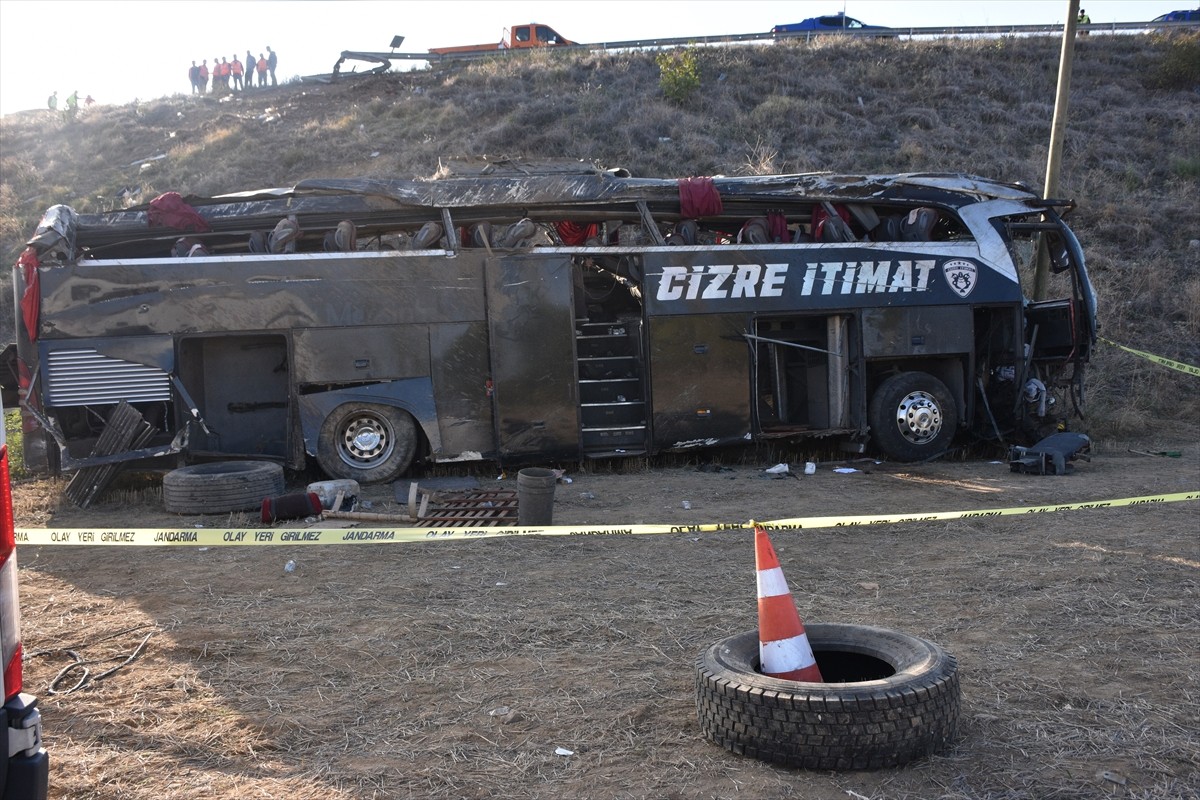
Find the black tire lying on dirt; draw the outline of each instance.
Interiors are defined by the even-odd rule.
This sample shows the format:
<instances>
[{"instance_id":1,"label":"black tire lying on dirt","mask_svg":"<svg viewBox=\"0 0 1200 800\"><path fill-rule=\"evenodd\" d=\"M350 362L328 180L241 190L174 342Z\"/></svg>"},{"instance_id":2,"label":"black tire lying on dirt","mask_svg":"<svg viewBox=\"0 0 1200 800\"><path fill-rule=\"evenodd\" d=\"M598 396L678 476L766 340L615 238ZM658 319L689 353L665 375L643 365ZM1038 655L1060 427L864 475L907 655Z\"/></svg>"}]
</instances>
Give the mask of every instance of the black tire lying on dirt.
<instances>
[{"instance_id":1,"label":"black tire lying on dirt","mask_svg":"<svg viewBox=\"0 0 1200 800\"><path fill-rule=\"evenodd\" d=\"M265 461L226 461L191 465L170 471L163 478L162 490L165 509L171 512L193 514L219 513L260 509L263 498L277 496L283 492L285 484L283 468L277 463Z\"/></svg>"},{"instance_id":2,"label":"black tire lying on dirt","mask_svg":"<svg viewBox=\"0 0 1200 800\"><path fill-rule=\"evenodd\" d=\"M788 766L816 770L870 769L900 766L943 749L953 740L959 712L960 695L956 659L932 642L893 630L850 624L806 624L809 642L826 683L798 682L769 677L759 672L758 630L727 637L710 647L697 659L697 714L706 738L734 753Z\"/></svg>"}]
</instances>

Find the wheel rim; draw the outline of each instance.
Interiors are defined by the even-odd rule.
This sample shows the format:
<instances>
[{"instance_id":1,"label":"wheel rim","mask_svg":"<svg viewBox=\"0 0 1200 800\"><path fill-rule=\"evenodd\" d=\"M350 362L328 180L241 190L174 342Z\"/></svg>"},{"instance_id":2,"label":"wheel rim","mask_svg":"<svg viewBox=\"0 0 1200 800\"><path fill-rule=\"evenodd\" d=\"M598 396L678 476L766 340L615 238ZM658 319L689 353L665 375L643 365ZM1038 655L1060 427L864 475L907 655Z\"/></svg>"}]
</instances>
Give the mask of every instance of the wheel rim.
<instances>
[{"instance_id":1,"label":"wheel rim","mask_svg":"<svg viewBox=\"0 0 1200 800\"><path fill-rule=\"evenodd\" d=\"M933 396L923 391L914 391L905 396L898 405L896 411L896 423L901 434L908 442L919 445L928 443L937 437L942 429L943 419L941 408Z\"/></svg>"},{"instance_id":2,"label":"wheel rim","mask_svg":"<svg viewBox=\"0 0 1200 800\"><path fill-rule=\"evenodd\" d=\"M395 444L391 429L381 417L367 413L362 413L346 421L338 438L338 455L345 464L356 469L370 469L386 461L393 451Z\"/></svg>"}]
</instances>

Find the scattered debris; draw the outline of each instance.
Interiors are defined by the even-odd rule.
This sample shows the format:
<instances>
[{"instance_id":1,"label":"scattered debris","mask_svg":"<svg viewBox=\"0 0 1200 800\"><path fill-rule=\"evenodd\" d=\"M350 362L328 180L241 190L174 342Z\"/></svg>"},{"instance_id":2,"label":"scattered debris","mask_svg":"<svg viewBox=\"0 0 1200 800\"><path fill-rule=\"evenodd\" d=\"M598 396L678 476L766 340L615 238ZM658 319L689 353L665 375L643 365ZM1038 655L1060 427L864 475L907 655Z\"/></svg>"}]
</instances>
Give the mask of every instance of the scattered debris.
<instances>
[{"instance_id":1,"label":"scattered debris","mask_svg":"<svg viewBox=\"0 0 1200 800\"><path fill-rule=\"evenodd\" d=\"M424 488L414 481L409 484L407 498L407 512L380 513L360 511L341 511L336 508L324 512L325 518L364 521L395 522L407 522L429 527L513 526L517 524L518 502L517 491L512 489L480 488L469 488L470 483L478 484L474 478L431 479ZM427 488L429 484L464 488L436 489Z\"/></svg>"},{"instance_id":2,"label":"scattered debris","mask_svg":"<svg viewBox=\"0 0 1200 800\"><path fill-rule=\"evenodd\" d=\"M158 430L145 420L140 412L123 399L112 412L91 453L92 457L112 455L144 447ZM108 486L124 466L120 461L81 468L74 475L64 491L64 495L79 508L87 508Z\"/></svg>"},{"instance_id":3,"label":"scattered debris","mask_svg":"<svg viewBox=\"0 0 1200 800\"><path fill-rule=\"evenodd\" d=\"M1086 434L1062 432L1047 437L1030 447L1012 446L1009 452L1010 471L1031 474L1045 474L1063 475L1074 468L1068 462L1081 458L1090 462L1090 439Z\"/></svg>"}]
</instances>

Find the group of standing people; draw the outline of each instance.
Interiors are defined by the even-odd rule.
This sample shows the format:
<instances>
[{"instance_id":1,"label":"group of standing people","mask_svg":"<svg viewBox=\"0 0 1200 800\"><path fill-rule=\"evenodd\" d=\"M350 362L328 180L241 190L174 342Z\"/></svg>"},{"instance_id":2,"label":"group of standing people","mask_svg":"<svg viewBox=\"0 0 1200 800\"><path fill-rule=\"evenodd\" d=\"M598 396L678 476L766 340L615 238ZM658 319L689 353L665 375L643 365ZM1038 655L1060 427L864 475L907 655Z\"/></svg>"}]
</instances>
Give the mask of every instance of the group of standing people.
<instances>
[{"instance_id":1,"label":"group of standing people","mask_svg":"<svg viewBox=\"0 0 1200 800\"><path fill-rule=\"evenodd\" d=\"M232 91L242 91L253 88L256 74L259 88L267 87L269 79L271 86L277 86L276 72L277 64L277 53L269 45L256 59L248 49L244 63L235 53L231 62L224 57L214 58L211 69L206 58L199 66L194 59L188 73L193 94L208 94L211 77L212 93L217 94Z\"/></svg>"},{"instance_id":2,"label":"group of standing people","mask_svg":"<svg viewBox=\"0 0 1200 800\"><path fill-rule=\"evenodd\" d=\"M79 102L78 91L74 90L65 100L65 107L62 112L65 120L69 122L74 121L79 109ZM58 109L58 95L56 90L47 98L47 107L53 113L57 113ZM85 99L85 104L90 107L96 101L89 95Z\"/></svg>"}]
</instances>

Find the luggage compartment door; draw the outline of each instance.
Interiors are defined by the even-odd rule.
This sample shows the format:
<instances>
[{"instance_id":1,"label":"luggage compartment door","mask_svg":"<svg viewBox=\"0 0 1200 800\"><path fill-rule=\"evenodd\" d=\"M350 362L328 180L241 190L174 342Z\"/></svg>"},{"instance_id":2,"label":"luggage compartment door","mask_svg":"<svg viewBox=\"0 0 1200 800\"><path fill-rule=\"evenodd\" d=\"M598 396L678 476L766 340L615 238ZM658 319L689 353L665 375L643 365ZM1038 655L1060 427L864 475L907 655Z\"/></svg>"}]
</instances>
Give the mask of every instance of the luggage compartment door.
<instances>
[{"instance_id":1,"label":"luggage compartment door","mask_svg":"<svg viewBox=\"0 0 1200 800\"><path fill-rule=\"evenodd\" d=\"M487 263L487 304L495 416L500 457L535 455L547 458L579 458L580 436L574 340L572 265L569 256L532 254L489 259Z\"/></svg>"},{"instance_id":2,"label":"luggage compartment door","mask_svg":"<svg viewBox=\"0 0 1200 800\"><path fill-rule=\"evenodd\" d=\"M656 449L673 450L747 442L751 431L750 396L750 352L744 335L746 318L744 314L719 315L686 315L652 318L649 322L649 351L653 413L652 429Z\"/></svg>"},{"instance_id":3,"label":"luggage compartment door","mask_svg":"<svg viewBox=\"0 0 1200 800\"><path fill-rule=\"evenodd\" d=\"M180 378L194 400L211 433L207 436L197 428L193 430L189 449L195 454L203 453L273 457L286 460L289 455L290 402L289 393L291 369L287 336L280 334L204 336L190 337L180 341L178 362Z\"/></svg>"}]
</instances>

